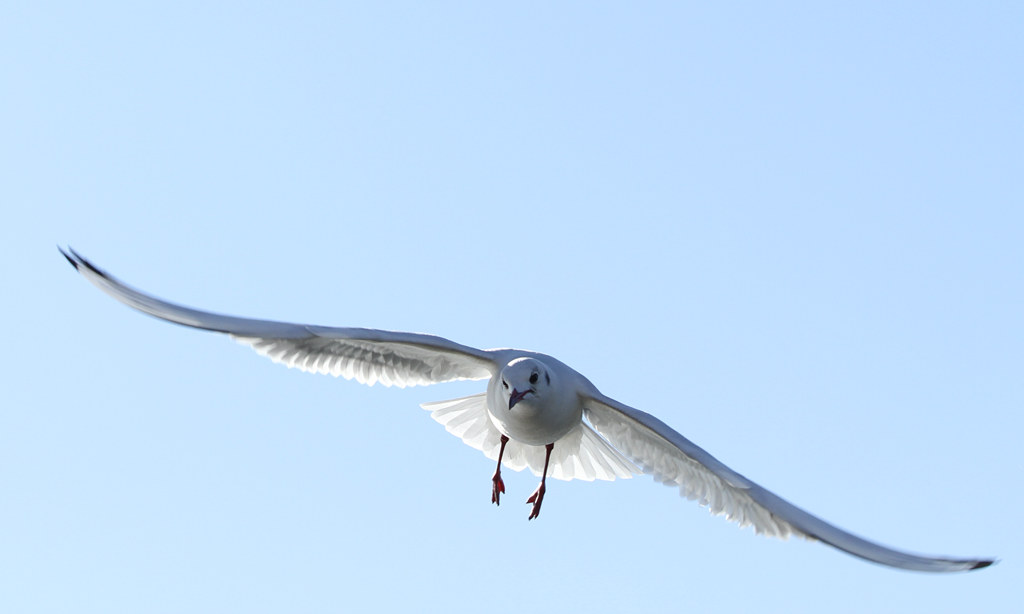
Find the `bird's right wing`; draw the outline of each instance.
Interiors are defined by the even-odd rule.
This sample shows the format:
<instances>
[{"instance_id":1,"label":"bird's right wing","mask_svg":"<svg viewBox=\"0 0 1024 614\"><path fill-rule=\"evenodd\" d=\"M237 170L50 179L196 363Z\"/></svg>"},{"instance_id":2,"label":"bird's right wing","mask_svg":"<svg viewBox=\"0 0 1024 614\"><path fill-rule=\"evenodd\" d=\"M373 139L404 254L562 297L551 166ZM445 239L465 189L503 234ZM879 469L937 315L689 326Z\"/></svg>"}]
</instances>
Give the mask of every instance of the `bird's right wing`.
<instances>
[{"instance_id":1,"label":"bird's right wing","mask_svg":"<svg viewBox=\"0 0 1024 614\"><path fill-rule=\"evenodd\" d=\"M386 386L422 385L457 380L476 380L488 378L500 368L496 361L502 351L480 350L432 335L357 328L342 328L296 324L236 317L198 310L164 301L127 285L95 266L73 250L62 252L71 264L90 282L104 292L127 305L155 317L185 326L225 333L277 362L306 371L340 376L370 385L378 382Z\"/></svg>"},{"instance_id":2,"label":"bird's right wing","mask_svg":"<svg viewBox=\"0 0 1024 614\"><path fill-rule=\"evenodd\" d=\"M732 470L711 455L653 416L620 403L595 391L584 401L586 417L596 430L627 457L663 483L679 487L681 494L708 506L714 514L723 514L742 525L753 525L756 532L781 537L795 535L818 540L853 555L876 563L904 569L935 572L965 571L987 567L993 563L993 559L959 559L918 555L893 549L851 534L795 506Z\"/></svg>"}]
</instances>

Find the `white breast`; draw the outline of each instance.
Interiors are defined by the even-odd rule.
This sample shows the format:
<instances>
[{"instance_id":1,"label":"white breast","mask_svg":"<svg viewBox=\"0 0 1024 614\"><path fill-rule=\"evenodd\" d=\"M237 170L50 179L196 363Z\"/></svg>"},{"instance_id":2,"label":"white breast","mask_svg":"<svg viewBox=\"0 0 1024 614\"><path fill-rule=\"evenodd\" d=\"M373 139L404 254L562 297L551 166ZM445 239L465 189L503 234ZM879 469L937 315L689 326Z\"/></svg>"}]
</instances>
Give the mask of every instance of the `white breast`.
<instances>
[{"instance_id":1,"label":"white breast","mask_svg":"<svg viewBox=\"0 0 1024 614\"><path fill-rule=\"evenodd\" d=\"M529 395L519 402L510 410L506 396L502 394L500 374L492 378L488 384L487 401L488 414L499 431L514 440L531 445L545 445L561 438L582 421L583 408L578 395L571 387L552 386L542 391L537 396Z\"/></svg>"}]
</instances>

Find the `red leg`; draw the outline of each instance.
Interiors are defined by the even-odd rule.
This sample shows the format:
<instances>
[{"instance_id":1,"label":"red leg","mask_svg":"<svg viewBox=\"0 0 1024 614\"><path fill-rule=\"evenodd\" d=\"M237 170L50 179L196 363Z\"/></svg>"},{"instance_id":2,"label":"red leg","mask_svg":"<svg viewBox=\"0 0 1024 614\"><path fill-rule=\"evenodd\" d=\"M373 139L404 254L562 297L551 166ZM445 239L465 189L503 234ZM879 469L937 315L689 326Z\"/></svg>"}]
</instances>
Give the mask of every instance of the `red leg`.
<instances>
[{"instance_id":1,"label":"red leg","mask_svg":"<svg viewBox=\"0 0 1024 614\"><path fill-rule=\"evenodd\" d=\"M546 451L545 462L541 482L536 490L527 501L527 503L534 503L528 521L538 517L546 489L545 482L550 456L554 446L554 442L546 445Z\"/></svg>"},{"instance_id":2,"label":"red leg","mask_svg":"<svg viewBox=\"0 0 1024 614\"><path fill-rule=\"evenodd\" d=\"M500 506L500 494L505 492L505 487L500 474L501 470L501 462L504 450L509 439L506 435L501 435L499 453L496 470L492 478L492 503Z\"/></svg>"}]
</instances>

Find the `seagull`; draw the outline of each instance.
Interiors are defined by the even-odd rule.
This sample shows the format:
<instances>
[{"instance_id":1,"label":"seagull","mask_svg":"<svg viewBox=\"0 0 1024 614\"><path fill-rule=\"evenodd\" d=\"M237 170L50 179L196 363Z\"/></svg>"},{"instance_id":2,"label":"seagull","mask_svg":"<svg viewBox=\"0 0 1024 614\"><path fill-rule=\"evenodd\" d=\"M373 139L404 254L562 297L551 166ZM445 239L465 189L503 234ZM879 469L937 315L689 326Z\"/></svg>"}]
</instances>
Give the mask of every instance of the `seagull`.
<instances>
[{"instance_id":1,"label":"seagull","mask_svg":"<svg viewBox=\"0 0 1024 614\"><path fill-rule=\"evenodd\" d=\"M363 384L405 387L463 380L488 380L486 392L461 398L421 405L447 430L497 463L491 482L491 502L498 505L506 487L501 476L502 465L518 472L528 467L541 481L529 499L531 520L538 517L546 492L546 479L616 480L643 473L652 475L656 481L678 488L681 495L744 527L751 525L756 533L784 539L793 536L819 541L857 557L894 568L930 572L954 572L985 568L997 561L991 558L957 558L926 556L893 549L851 534L795 506L734 471L657 418L602 394L586 377L550 355L515 349L476 349L433 335L360 328L324 327L236 317L198 310L162 300L127 285L100 269L70 248L59 250L78 272L102 291L132 308L172 323L225 334L278 363L306 371L354 379Z\"/></svg>"}]
</instances>

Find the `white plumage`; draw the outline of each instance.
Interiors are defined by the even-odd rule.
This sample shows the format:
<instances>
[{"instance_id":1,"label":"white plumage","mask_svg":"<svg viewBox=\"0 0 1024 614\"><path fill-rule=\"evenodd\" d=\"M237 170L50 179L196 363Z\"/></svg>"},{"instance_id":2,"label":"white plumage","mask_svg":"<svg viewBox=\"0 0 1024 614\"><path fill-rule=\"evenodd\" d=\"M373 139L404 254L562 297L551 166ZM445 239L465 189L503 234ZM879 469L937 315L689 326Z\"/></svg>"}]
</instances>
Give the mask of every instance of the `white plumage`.
<instances>
[{"instance_id":1,"label":"white plumage","mask_svg":"<svg viewBox=\"0 0 1024 614\"><path fill-rule=\"evenodd\" d=\"M460 439L500 463L494 477L493 501L498 503L501 465L517 471L528 468L543 479L531 502L535 502L531 518L539 513L546 476L567 480L612 480L642 473L651 474L657 481L677 487L681 495L761 534L784 538L793 535L817 540L876 563L920 571L957 571L983 568L995 562L991 559L960 559L917 555L895 550L847 533L791 504L735 472L653 416L606 397L582 375L552 357L533 352L511 349L480 350L432 335L366 329L313 326L234 317L197 310L163 301L119 282L73 251L61 252L86 279L121 302L153 316L178 324L225 333L274 361L309 372L335 375L363 383L402 387L462 380L488 380L487 392L463 398L423 404L435 420Z\"/></svg>"},{"instance_id":2,"label":"white plumage","mask_svg":"<svg viewBox=\"0 0 1024 614\"><path fill-rule=\"evenodd\" d=\"M548 475L557 479L566 480L578 479L588 481L628 478L640 472L639 468L602 438L587 424L580 422L574 429L556 441L549 465ZM483 452L490 460L497 460L501 433L488 417L485 393L462 398L421 404L423 408L431 412L431 417L468 445ZM510 440L505 449L503 464L517 472L528 467L535 475L541 476L544 464L544 447L529 445Z\"/></svg>"}]
</instances>

